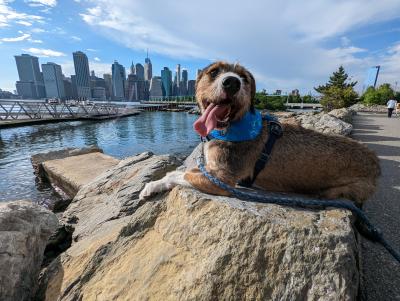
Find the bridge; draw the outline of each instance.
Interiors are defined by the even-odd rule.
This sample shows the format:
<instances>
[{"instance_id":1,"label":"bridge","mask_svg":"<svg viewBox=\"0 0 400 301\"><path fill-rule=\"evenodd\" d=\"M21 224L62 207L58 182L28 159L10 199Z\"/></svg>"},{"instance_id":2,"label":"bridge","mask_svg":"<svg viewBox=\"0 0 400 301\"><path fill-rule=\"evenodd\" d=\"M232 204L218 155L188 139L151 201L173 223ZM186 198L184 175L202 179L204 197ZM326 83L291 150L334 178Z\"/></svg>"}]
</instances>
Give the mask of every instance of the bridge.
<instances>
[{"instance_id":1,"label":"bridge","mask_svg":"<svg viewBox=\"0 0 400 301\"><path fill-rule=\"evenodd\" d=\"M322 109L322 105L319 103L290 103L286 102L285 104L286 108L293 109Z\"/></svg>"}]
</instances>

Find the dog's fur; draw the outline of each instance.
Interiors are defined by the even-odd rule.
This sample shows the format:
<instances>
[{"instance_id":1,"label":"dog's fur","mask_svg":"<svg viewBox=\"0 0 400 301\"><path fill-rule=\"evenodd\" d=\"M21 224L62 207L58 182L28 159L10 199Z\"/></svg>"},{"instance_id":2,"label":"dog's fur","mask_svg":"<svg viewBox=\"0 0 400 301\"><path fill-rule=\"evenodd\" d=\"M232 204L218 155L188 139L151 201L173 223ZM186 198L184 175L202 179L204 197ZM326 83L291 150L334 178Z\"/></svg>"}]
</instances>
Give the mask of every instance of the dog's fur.
<instances>
[{"instance_id":1,"label":"dog's fur","mask_svg":"<svg viewBox=\"0 0 400 301\"><path fill-rule=\"evenodd\" d=\"M375 154L363 145L349 138L333 135L324 135L311 130L305 129L295 124L283 123L284 134L275 144L269 162L256 178L255 185L268 191L310 194L329 199L346 198L359 203L364 202L374 191L376 187L376 180L380 172L379 163ZM221 86L222 79L228 75L235 76L240 79L241 85L240 90L233 96L229 98L231 109L228 120L238 120L249 110L254 110L255 82L253 76L242 65L217 62L205 68L200 74L196 82L196 98L202 113L210 103L227 103L226 95ZM266 122L264 122L263 132L255 140L242 142L227 142L213 139L205 144L206 170L229 185L234 186L239 181L253 175L254 166L268 137L268 131ZM229 195L229 193L214 185L196 168L185 173L177 171L170 173L164 178L158 181L148 183L139 197L145 198L155 193L170 189L176 185L192 186L203 192L220 195Z\"/></svg>"}]
</instances>

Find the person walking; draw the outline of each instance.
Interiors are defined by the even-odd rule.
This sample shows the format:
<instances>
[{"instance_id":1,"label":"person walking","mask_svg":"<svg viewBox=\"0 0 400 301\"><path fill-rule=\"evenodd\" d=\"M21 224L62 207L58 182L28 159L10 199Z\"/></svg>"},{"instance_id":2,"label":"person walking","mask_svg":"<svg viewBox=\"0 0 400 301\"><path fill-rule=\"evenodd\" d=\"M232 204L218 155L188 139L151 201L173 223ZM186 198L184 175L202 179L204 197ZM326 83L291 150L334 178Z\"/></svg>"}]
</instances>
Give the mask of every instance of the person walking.
<instances>
[{"instance_id":1,"label":"person walking","mask_svg":"<svg viewBox=\"0 0 400 301\"><path fill-rule=\"evenodd\" d=\"M396 107L397 103L397 101L393 99L389 99L389 101L387 103L388 114L388 118L391 118L393 111Z\"/></svg>"}]
</instances>

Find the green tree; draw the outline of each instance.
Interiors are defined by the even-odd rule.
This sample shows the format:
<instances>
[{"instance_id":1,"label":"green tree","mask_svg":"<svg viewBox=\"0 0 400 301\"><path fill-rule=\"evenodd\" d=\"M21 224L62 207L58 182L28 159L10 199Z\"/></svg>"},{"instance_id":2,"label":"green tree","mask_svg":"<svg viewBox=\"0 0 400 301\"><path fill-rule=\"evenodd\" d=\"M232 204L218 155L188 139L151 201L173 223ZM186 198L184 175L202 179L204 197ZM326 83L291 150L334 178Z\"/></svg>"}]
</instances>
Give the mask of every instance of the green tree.
<instances>
[{"instance_id":1,"label":"green tree","mask_svg":"<svg viewBox=\"0 0 400 301\"><path fill-rule=\"evenodd\" d=\"M397 98L395 97L400 95L394 95L396 94L394 91L388 83L384 83L376 89L373 87L369 87L364 93L361 98L363 103L367 105L375 105L373 104L381 105L385 105L389 99L393 98Z\"/></svg>"},{"instance_id":2,"label":"green tree","mask_svg":"<svg viewBox=\"0 0 400 301\"><path fill-rule=\"evenodd\" d=\"M285 104L286 98L284 97L267 95L266 91L264 90L260 92L256 92L255 99L255 107L258 109L266 109L276 111L283 111L286 109Z\"/></svg>"},{"instance_id":3,"label":"green tree","mask_svg":"<svg viewBox=\"0 0 400 301\"><path fill-rule=\"evenodd\" d=\"M339 69L331 75L327 84L313 88L322 95L320 104L325 108L323 109L327 111L338 108L347 107L357 102L358 94L354 90L354 86L358 83L348 81L348 75L342 65Z\"/></svg>"}]
</instances>

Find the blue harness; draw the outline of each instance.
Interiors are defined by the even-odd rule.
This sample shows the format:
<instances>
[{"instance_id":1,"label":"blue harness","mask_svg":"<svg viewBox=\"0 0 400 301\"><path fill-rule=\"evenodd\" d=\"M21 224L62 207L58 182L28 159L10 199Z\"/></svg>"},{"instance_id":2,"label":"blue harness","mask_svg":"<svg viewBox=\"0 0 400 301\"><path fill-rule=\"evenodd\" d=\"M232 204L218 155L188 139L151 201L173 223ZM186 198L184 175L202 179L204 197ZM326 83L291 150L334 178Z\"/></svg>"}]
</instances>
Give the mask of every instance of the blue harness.
<instances>
[{"instance_id":1,"label":"blue harness","mask_svg":"<svg viewBox=\"0 0 400 301\"><path fill-rule=\"evenodd\" d=\"M256 110L252 112L248 111L243 118L237 121L231 122L229 126L226 130L213 130L206 138L208 141L213 139L232 142L242 142L256 139L261 133L263 126L263 121L267 121L269 132L269 136L259 157L254 167L253 176L243 180L238 184L245 187L251 187L259 173L263 170L271 155L273 147L277 139L281 137L283 133L281 125L275 117L268 115L262 116L260 112Z\"/></svg>"}]
</instances>

